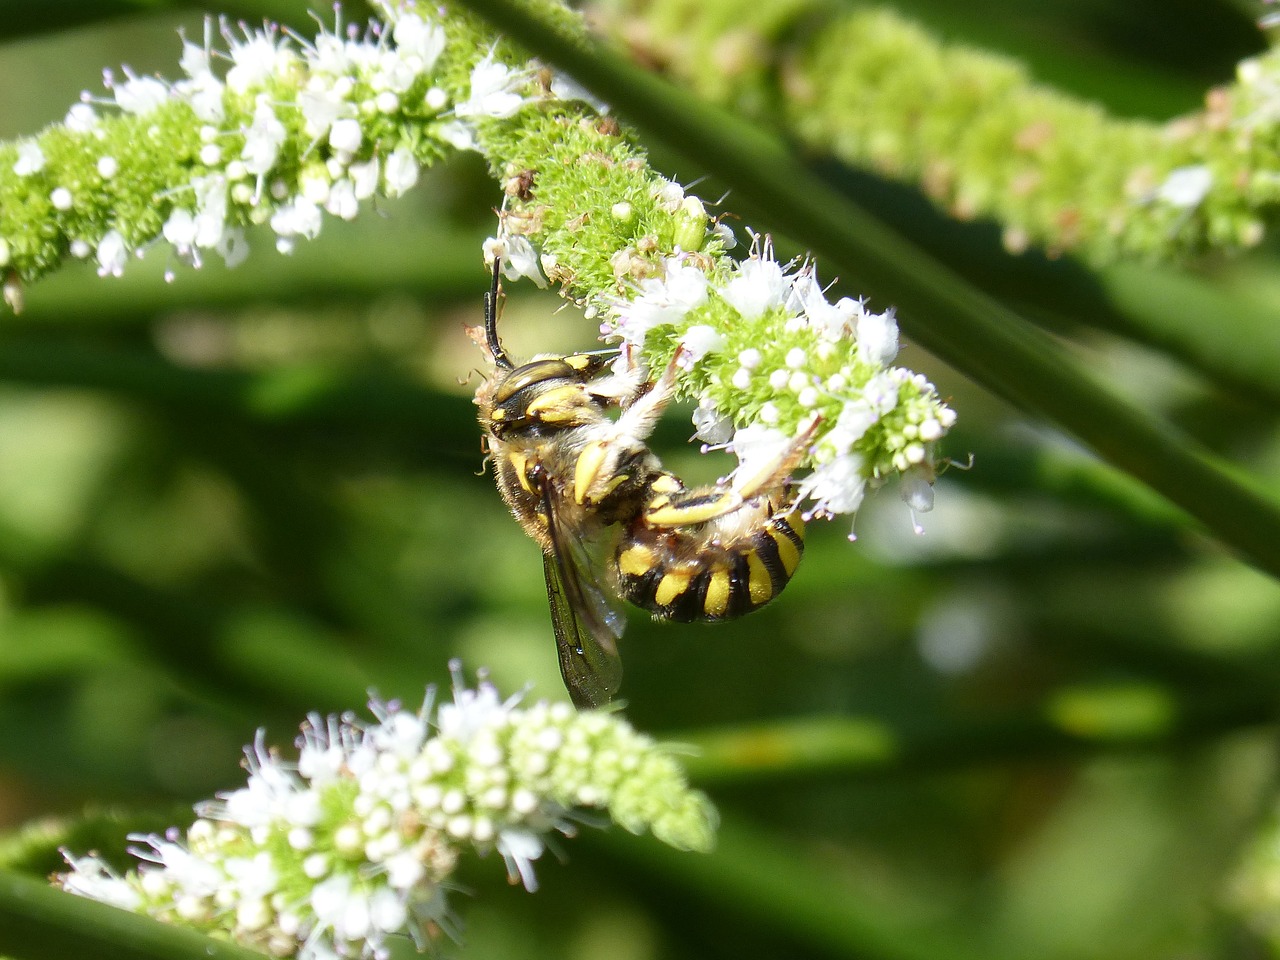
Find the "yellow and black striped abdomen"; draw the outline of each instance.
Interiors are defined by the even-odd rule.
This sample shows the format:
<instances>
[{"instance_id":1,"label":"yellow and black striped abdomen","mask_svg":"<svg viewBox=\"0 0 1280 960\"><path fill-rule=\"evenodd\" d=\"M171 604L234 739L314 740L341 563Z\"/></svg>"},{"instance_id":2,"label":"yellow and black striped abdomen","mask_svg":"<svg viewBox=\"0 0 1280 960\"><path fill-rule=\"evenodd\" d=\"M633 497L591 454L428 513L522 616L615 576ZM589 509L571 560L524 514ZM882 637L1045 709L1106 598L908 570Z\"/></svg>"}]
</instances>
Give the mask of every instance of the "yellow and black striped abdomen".
<instances>
[{"instance_id":1,"label":"yellow and black striped abdomen","mask_svg":"<svg viewBox=\"0 0 1280 960\"><path fill-rule=\"evenodd\" d=\"M713 522L686 528L657 528L641 522L633 524L616 549L613 560L619 592L627 600L660 618L681 622L730 620L759 608L778 596L794 573L803 552L804 524L797 512L765 516L745 529L736 517L734 535L728 538L722 528L730 524Z\"/></svg>"}]
</instances>

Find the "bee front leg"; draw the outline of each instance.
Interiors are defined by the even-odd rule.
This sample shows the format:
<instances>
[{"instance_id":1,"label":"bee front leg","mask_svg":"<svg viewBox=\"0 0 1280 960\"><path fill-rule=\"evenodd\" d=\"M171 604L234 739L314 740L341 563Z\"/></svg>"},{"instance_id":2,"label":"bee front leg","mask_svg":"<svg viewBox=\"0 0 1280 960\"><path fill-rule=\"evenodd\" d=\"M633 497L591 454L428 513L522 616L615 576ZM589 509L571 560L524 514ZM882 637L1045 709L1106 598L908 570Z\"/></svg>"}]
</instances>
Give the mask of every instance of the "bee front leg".
<instances>
[{"instance_id":1,"label":"bee front leg","mask_svg":"<svg viewBox=\"0 0 1280 960\"><path fill-rule=\"evenodd\" d=\"M649 474L660 469L657 459L648 450L646 442L675 394L676 378L683 350L678 350L662 377L647 391L625 406L617 421L600 426L599 435L584 446L575 465L574 496L577 503L598 504L622 483L639 479L629 474L638 468Z\"/></svg>"}]
</instances>

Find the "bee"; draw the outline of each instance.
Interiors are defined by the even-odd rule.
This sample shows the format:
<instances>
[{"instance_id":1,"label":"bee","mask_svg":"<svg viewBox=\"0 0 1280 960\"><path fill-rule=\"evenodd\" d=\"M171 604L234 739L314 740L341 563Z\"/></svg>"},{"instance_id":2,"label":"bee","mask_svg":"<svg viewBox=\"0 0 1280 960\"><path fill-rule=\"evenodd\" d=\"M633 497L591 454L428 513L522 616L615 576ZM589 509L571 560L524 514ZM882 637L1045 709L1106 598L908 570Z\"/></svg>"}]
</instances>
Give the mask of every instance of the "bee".
<instances>
[{"instance_id":1,"label":"bee","mask_svg":"<svg viewBox=\"0 0 1280 960\"><path fill-rule=\"evenodd\" d=\"M788 482L812 435L811 427L762 467L709 486L688 487L664 467L645 442L673 397L679 354L655 382L643 382L633 369L620 376L609 371L620 351L541 356L517 366L504 351L497 333L500 268L495 259L492 287L485 297L484 344L494 368L476 392L478 415L499 492L526 533L539 544L562 676L573 702L580 708L605 705L619 690L622 672L618 646L626 620L618 599L625 599L660 619L682 622L729 620L758 609L777 597L794 574L804 549L804 526Z\"/></svg>"}]
</instances>

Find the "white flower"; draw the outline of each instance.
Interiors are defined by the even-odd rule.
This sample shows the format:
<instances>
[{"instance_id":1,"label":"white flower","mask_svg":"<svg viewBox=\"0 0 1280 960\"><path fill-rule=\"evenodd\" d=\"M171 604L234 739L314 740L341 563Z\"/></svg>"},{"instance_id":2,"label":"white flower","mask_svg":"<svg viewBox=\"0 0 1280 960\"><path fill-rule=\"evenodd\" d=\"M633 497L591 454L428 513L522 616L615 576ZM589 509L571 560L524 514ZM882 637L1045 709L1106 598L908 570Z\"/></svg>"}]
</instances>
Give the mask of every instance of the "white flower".
<instances>
[{"instance_id":1,"label":"white flower","mask_svg":"<svg viewBox=\"0 0 1280 960\"><path fill-rule=\"evenodd\" d=\"M221 239L214 248L217 253L222 256L227 267L233 268L244 262L247 258L249 253L249 246L243 228L235 228L224 229Z\"/></svg>"},{"instance_id":2,"label":"white flower","mask_svg":"<svg viewBox=\"0 0 1280 960\"><path fill-rule=\"evenodd\" d=\"M212 74L210 52L207 46L194 44L184 39L182 45L182 52L179 62L180 67L189 79L200 80Z\"/></svg>"},{"instance_id":3,"label":"white flower","mask_svg":"<svg viewBox=\"0 0 1280 960\"><path fill-rule=\"evenodd\" d=\"M868 364L878 366L886 366L894 360L898 351L898 329L893 310L890 309L881 314L871 313L864 310L858 314L856 324L856 335L859 359Z\"/></svg>"},{"instance_id":4,"label":"white flower","mask_svg":"<svg viewBox=\"0 0 1280 960\"><path fill-rule=\"evenodd\" d=\"M336 150L344 153L353 154L358 151L363 141L363 132L358 121L351 118L343 118L334 122L330 128L329 139L330 146Z\"/></svg>"},{"instance_id":5,"label":"white flower","mask_svg":"<svg viewBox=\"0 0 1280 960\"><path fill-rule=\"evenodd\" d=\"M446 37L443 29L436 22L429 23L413 13L402 13L396 20L392 30L392 35L401 55L407 58L416 72L421 73L430 70L435 64L445 47Z\"/></svg>"},{"instance_id":6,"label":"white flower","mask_svg":"<svg viewBox=\"0 0 1280 960\"><path fill-rule=\"evenodd\" d=\"M704 398L693 411L692 418L696 436L708 444L715 446L727 444L733 436L733 424L731 420L720 413L714 404Z\"/></svg>"},{"instance_id":7,"label":"white flower","mask_svg":"<svg viewBox=\"0 0 1280 960\"><path fill-rule=\"evenodd\" d=\"M226 179L218 174L195 178L192 183L196 196L195 234L194 241L195 245L202 248L214 248L222 242L226 228L226 218L228 209L227 184Z\"/></svg>"},{"instance_id":8,"label":"white flower","mask_svg":"<svg viewBox=\"0 0 1280 960\"><path fill-rule=\"evenodd\" d=\"M528 892L534 892L537 888L537 882L533 864L542 854L544 846L540 838L531 831L513 828L501 831L496 845L507 866L509 876L513 883L518 878Z\"/></svg>"},{"instance_id":9,"label":"white flower","mask_svg":"<svg viewBox=\"0 0 1280 960\"><path fill-rule=\"evenodd\" d=\"M441 736L467 744L484 727L504 724L512 704L503 703L492 683L480 682L475 690L471 690L455 682L453 703L442 703L438 710L437 726Z\"/></svg>"},{"instance_id":10,"label":"white flower","mask_svg":"<svg viewBox=\"0 0 1280 960\"><path fill-rule=\"evenodd\" d=\"M407 146L401 145L396 148L387 159L383 174L387 196L393 197L399 196L414 186L418 180L419 172L418 164L411 151Z\"/></svg>"},{"instance_id":11,"label":"white flower","mask_svg":"<svg viewBox=\"0 0 1280 960\"><path fill-rule=\"evenodd\" d=\"M321 211L317 205L301 197L295 197L292 201L282 204L271 217L270 224L273 231L281 238L305 237L311 239L318 235L322 226Z\"/></svg>"},{"instance_id":12,"label":"white flower","mask_svg":"<svg viewBox=\"0 0 1280 960\"><path fill-rule=\"evenodd\" d=\"M46 161L43 152L35 141L26 140L18 144L18 157L13 166L13 172L21 178L38 172L43 169Z\"/></svg>"},{"instance_id":13,"label":"white flower","mask_svg":"<svg viewBox=\"0 0 1280 960\"><path fill-rule=\"evenodd\" d=\"M865 496L866 482L863 457L855 453L847 453L820 465L800 482L798 498L814 501L813 509L805 513L806 519L816 516L829 518L837 514L854 514ZM852 531L849 536L853 539Z\"/></svg>"},{"instance_id":14,"label":"white flower","mask_svg":"<svg viewBox=\"0 0 1280 960\"><path fill-rule=\"evenodd\" d=\"M878 421L880 414L862 398L856 398L846 402L842 408L833 427L827 431L820 446L830 449L838 456L847 454L852 446L865 435L868 429Z\"/></svg>"},{"instance_id":15,"label":"white flower","mask_svg":"<svg viewBox=\"0 0 1280 960\"><path fill-rule=\"evenodd\" d=\"M524 73L514 71L504 64L495 60L490 53L472 69L469 98L455 106L455 114L460 117L485 117L503 120L514 115L526 101L524 97L515 92L527 81Z\"/></svg>"},{"instance_id":16,"label":"white flower","mask_svg":"<svg viewBox=\"0 0 1280 960\"><path fill-rule=\"evenodd\" d=\"M1183 209L1194 209L1204 200L1213 184L1213 174L1206 165L1183 166L1171 171L1155 193L1158 199L1173 206Z\"/></svg>"},{"instance_id":17,"label":"white flower","mask_svg":"<svg viewBox=\"0 0 1280 960\"><path fill-rule=\"evenodd\" d=\"M707 324L696 324L687 328L681 337L683 364L687 370L708 354L723 349L725 342L725 336Z\"/></svg>"},{"instance_id":18,"label":"white flower","mask_svg":"<svg viewBox=\"0 0 1280 960\"><path fill-rule=\"evenodd\" d=\"M547 287L547 280L541 269L539 255L527 237L519 235L507 235L491 249L502 257L502 272L504 277L514 282L523 277L528 277L540 288Z\"/></svg>"},{"instance_id":19,"label":"white flower","mask_svg":"<svg viewBox=\"0 0 1280 960\"><path fill-rule=\"evenodd\" d=\"M371 197L376 191L380 173L380 164L377 157L373 157L369 161L361 163L352 163L346 170L351 180L355 199L362 200Z\"/></svg>"},{"instance_id":20,"label":"white flower","mask_svg":"<svg viewBox=\"0 0 1280 960\"><path fill-rule=\"evenodd\" d=\"M244 42L238 42L227 33L233 65L227 72L226 83L233 92L243 94L253 89L262 88L273 75L283 76L296 61L296 56L282 40L264 31L250 33Z\"/></svg>"},{"instance_id":21,"label":"white flower","mask_svg":"<svg viewBox=\"0 0 1280 960\"><path fill-rule=\"evenodd\" d=\"M304 132L309 136L317 139L324 136L339 118L347 116L354 110L353 106L329 87L321 90L307 89L300 92L296 99L296 104L304 119Z\"/></svg>"},{"instance_id":22,"label":"white flower","mask_svg":"<svg viewBox=\"0 0 1280 960\"><path fill-rule=\"evenodd\" d=\"M74 894L113 905L119 908L132 911L138 909L142 901L141 894L111 870L103 860L93 855L77 857L64 853L71 870L63 879L63 888Z\"/></svg>"},{"instance_id":23,"label":"white flower","mask_svg":"<svg viewBox=\"0 0 1280 960\"><path fill-rule=\"evenodd\" d=\"M844 297L835 304L829 303L810 266L792 279L787 304L788 308L804 315L808 325L826 340L835 341L846 338L852 332L852 325L862 311L862 303Z\"/></svg>"},{"instance_id":24,"label":"white flower","mask_svg":"<svg viewBox=\"0 0 1280 960\"><path fill-rule=\"evenodd\" d=\"M475 137L475 131L469 124L455 120L438 123L434 129L436 134L445 143L460 151L478 150L478 142Z\"/></svg>"},{"instance_id":25,"label":"white flower","mask_svg":"<svg viewBox=\"0 0 1280 960\"><path fill-rule=\"evenodd\" d=\"M182 255L188 254L194 245L196 233L195 220L194 215L188 210L181 208L175 208L162 227L162 236Z\"/></svg>"},{"instance_id":26,"label":"white flower","mask_svg":"<svg viewBox=\"0 0 1280 960\"><path fill-rule=\"evenodd\" d=\"M79 133L86 133L92 131L101 121L92 106L86 103L77 103L70 108L63 122L70 132Z\"/></svg>"},{"instance_id":27,"label":"white flower","mask_svg":"<svg viewBox=\"0 0 1280 960\"><path fill-rule=\"evenodd\" d=\"M225 109L223 101L224 85L211 70L211 57L207 38L203 46L184 41L180 64L188 79L175 83L173 91L188 102L199 119L207 123L219 123L225 118ZM206 35L209 28L206 21Z\"/></svg>"},{"instance_id":28,"label":"white flower","mask_svg":"<svg viewBox=\"0 0 1280 960\"><path fill-rule=\"evenodd\" d=\"M898 377L903 371L886 370L876 374L869 379L861 391L862 398L874 412L881 416L897 407L900 394L900 385Z\"/></svg>"},{"instance_id":29,"label":"white flower","mask_svg":"<svg viewBox=\"0 0 1280 960\"><path fill-rule=\"evenodd\" d=\"M169 99L169 88L162 82L154 78L130 76L124 84L116 84L114 90L115 99L119 107L125 111L140 116L145 116L162 106Z\"/></svg>"},{"instance_id":30,"label":"white flower","mask_svg":"<svg viewBox=\"0 0 1280 960\"><path fill-rule=\"evenodd\" d=\"M641 345L650 330L662 325L679 323L689 311L701 306L706 300L709 286L707 275L701 270L672 258L665 261L665 276L661 278L649 278L641 282L639 295L631 300L617 301L614 306L613 332L631 344Z\"/></svg>"},{"instance_id":31,"label":"white flower","mask_svg":"<svg viewBox=\"0 0 1280 960\"><path fill-rule=\"evenodd\" d=\"M784 274L780 265L772 259L753 256L740 264L737 274L717 292L747 320L757 319L770 309L783 305L790 290L790 281Z\"/></svg>"},{"instance_id":32,"label":"white flower","mask_svg":"<svg viewBox=\"0 0 1280 960\"><path fill-rule=\"evenodd\" d=\"M330 213L345 220L353 220L359 212L359 205L355 190L355 186L350 179L344 178L334 183L324 204L325 209Z\"/></svg>"},{"instance_id":33,"label":"white flower","mask_svg":"<svg viewBox=\"0 0 1280 960\"><path fill-rule=\"evenodd\" d=\"M98 243L96 256L99 266L98 272L99 276L114 276L118 277L122 275L128 252L124 237L117 230L110 230Z\"/></svg>"},{"instance_id":34,"label":"white flower","mask_svg":"<svg viewBox=\"0 0 1280 960\"><path fill-rule=\"evenodd\" d=\"M248 173L257 176L265 175L275 163L281 146L286 139L287 131L276 115L270 104L264 98L259 100L255 107L253 123L245 134L245 142L241 154L241 158Z\"/></svg>"}]
</instances>

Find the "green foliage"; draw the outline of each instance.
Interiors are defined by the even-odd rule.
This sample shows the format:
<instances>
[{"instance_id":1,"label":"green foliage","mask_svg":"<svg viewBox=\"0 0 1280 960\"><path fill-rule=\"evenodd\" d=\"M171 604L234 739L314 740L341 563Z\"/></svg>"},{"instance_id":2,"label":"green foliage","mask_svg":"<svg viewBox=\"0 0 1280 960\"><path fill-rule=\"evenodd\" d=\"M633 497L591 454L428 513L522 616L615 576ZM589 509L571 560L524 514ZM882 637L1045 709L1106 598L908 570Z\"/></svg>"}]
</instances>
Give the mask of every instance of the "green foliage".
<instances>
[{"instance_id":1,"label":"green foliage","mask_svg":"<svg viewBox=\"0 0 1280 960\"><path fill-rule=\"evenodd\" d=\"M782 599L742 622L714 627L656 626L634 615L625 642L627 715L639 729L702 748L687 765L725 815L716 853L700 858L618 836L572 843L567 865L544 864L537 896L504 890L491 863L471 877L465 937L445 955L607 958L770 956L1132 958L1256 956L1263 940L1229 908L1241 854L1273 800L1280 591L1272 579L1222 552L1223 517L1265 542L1266 516L1229 485L1204 484L1222 513L1194 521L1133 479L1134 474L1176 496L1188 475L1128 443L1113 421L1088 411L1109 466L1045 427L1031 376L1008 405L991 398L1008 366L991 359L981 385L916 349L914 359L963 418L943 452L973 468L946 472L920 538L891 490L869 500L850 545L844 530L813 524L806 558ZM490 667L501 687L559 695L537 552L506 515L482 465L467 375L484 363L460 327L478 321L486 281L476 255L503 195L478 162L446 165L410 194L281 258L256 234L254 258L233 272L211 263L166 285L156 256L115 282L72 267L28 289L26 313L0 319L0 705L5 820L11 825L109 800L135 811L194 800L237 783L239 748L261 724L282 742L305 711L351 709L369 689L415 701L453 655ZM829 166L828 188L866 204L981 290L1042 324L1116 394L1119 408L1160 418L1270 500L1280 487L1274 355L1277 253L1268 243L1239 260L1202 262L1162 273L1134 266L1089 272L1074 262L1004 252L998 227L946 222L910 191ZM1089 84L1117 89L1155 114L1232 70L1242 51L1218 38L1221 21L1244 22L1230 5L1035 5L977 0L944 5L952 35L971 18L974 44L1005 27L1005 54L1040 64L1060 50L1088 50ZM519 285L509 288L502 331L515 355L591 346L596 325ZM5 72L21 53L96 85L103 25L0 48L0 88L31 91L30 75ZM91 842L59 831L4 848L5 865L37 875L53 868L56 844L106 848L159 821L108 827ZM653 444L668 465L689 475L727 470L689 456L687 427L673 414ZM1154 39L1199 26L1198 58L1160 58ZM910 301L912 292L878 283L874 307ZM67 956L85 943L35 944L26 955ZM754 113L768 95L749 85L732 106ZM930 318L917 307L902 318L916 344ZM127 55L169 63L177 43ZM787 5L757 4L760 15L788 22ZM945 324L927 342L937 355L948 351ZM685 181L695 172L684 158L665 169ZM48 121L66 112L61 92L47 103ZM858 262L838 268L858 293Z\"/></svg>"}]
</instances>

